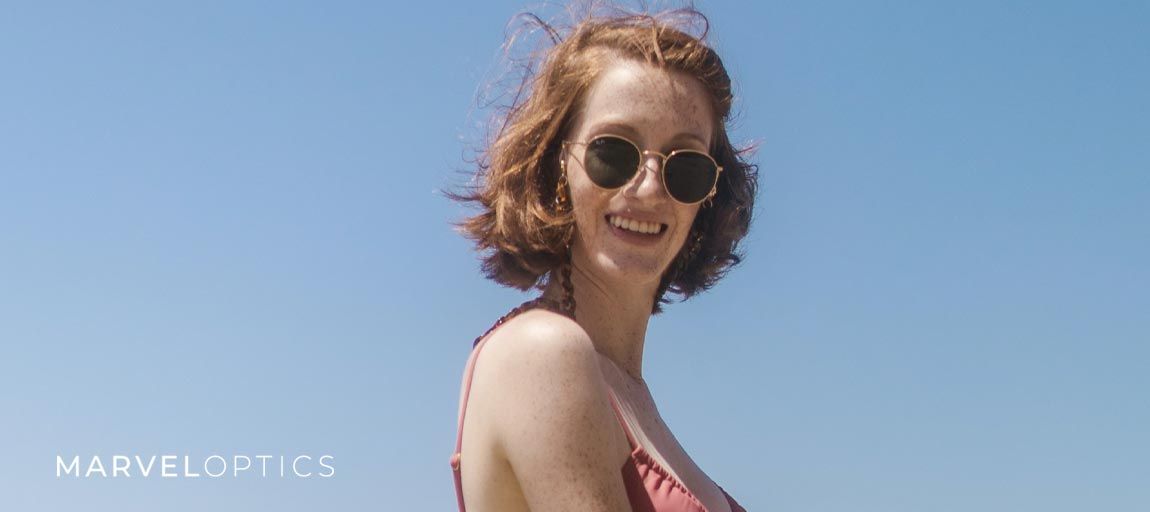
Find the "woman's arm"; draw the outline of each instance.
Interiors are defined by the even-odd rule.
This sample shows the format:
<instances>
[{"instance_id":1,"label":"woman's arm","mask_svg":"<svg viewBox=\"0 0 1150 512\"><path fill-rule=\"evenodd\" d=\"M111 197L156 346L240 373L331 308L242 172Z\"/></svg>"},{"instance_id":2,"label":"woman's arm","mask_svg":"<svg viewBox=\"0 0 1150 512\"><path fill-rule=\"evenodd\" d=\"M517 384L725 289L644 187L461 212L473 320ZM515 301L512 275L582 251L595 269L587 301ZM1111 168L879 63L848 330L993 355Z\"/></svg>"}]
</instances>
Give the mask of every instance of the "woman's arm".
<instances>
[{"instance_id":1,"label":"woman's arm","mask_svg":"<svg viewBox=\"0 0 1150 512\"><path fill-rule=\"evenodd\" d=\"M572 320L550 312L534 311L520 315L493 333L484 354L485 385L490 385L485 411L493 421L494 453L505 458L514 473L531 511L589 511L622 512L631 510L620 472L622 465L619 426L612 412L595 350L585 332Z\"/></svg>"}]
</instances>

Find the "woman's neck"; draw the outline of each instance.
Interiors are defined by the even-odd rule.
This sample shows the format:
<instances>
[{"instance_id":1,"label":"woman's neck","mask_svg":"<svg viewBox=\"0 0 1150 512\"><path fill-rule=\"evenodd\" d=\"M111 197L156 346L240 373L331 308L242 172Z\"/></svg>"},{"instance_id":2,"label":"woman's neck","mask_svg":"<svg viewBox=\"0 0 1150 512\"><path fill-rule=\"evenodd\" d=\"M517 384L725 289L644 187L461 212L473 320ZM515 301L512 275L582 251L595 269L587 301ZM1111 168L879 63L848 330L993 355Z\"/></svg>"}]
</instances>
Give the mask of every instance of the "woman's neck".
<instances>
[{"instance_id":1,"label":"woman's neck","mask_svg":"<svg viewBox=\"0 0 1150 512\"><path fill-rule=\"evenodd\" d=\"M653 305L656 283L646 286L636 286L632 284L606 283L575 266L570 272L576 307L576 320L589 336L596 350L611 360L620 369L635 380L642 382L642 365L645 336ZM561 269L555 269L543 295L557 301L562 301L565 295L563 291Z\"/></svg>"}]
</instances>

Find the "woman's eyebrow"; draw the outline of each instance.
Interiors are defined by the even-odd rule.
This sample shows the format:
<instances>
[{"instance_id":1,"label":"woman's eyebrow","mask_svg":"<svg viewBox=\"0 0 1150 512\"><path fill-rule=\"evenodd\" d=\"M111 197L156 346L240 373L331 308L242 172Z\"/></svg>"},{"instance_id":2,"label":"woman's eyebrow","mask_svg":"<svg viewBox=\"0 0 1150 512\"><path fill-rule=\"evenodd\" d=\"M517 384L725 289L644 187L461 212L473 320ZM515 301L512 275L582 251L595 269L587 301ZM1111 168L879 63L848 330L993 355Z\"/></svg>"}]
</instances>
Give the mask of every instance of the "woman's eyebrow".
<instances>
[{"instance_id":1,"label":"woman's eyebrow","mask_svg":"<svg viewBox=\"0 0 1150 512\"><path fill-rule=\"evenodd\" d=\"M697 141L699 145L705 148L709 146L706 140L700 135L694 132L681 132L672 138L672 141L676 141L691 140Z\"/></svg>"},{"instance_id":2,"label":"woman's eyebrow","mask_svg":"<svg viewBox=\"0 0 1150 512\"><path fill-rule=\"evenodd\" d=\"M595 135L607 133L628 136L626 137L634 139L638 138L638 132L630 124L614 121L611 121L594 124L588 133Z\"/></svg>"},{"instance_id":3,"label":"woman's eyebrow","mask_svg":"<svg viewBox=\"0 0 1150 512\"><path fill-rule=\"evenodd\" d=\"M589 132L592 136L606 134L622 135L634 140L638 143L639 135L637 130L631 125L627 123L616 121L607 121L600 123L594 124ZM692 131L685 131L677 134L670 139L672 143L679 143L685 141L695 141L703 148L709 147L707 142L702 135ZM660 148L665 150L684 149L673 147L671 148ZM646 149L655 149L653 148L643 148Z\"/></svg>"}]
</instances>

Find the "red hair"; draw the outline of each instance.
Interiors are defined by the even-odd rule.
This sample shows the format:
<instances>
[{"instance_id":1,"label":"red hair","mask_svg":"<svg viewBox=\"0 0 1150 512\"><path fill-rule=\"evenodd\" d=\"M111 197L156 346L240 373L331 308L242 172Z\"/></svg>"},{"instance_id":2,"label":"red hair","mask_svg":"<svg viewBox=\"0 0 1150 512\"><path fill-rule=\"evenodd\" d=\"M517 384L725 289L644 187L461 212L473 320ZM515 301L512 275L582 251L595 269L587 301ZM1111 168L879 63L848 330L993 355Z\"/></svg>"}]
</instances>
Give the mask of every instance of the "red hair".
<instances>
[{"instance_id":1,"label":"red hair","mask_svg":"<svg viewBox=\"0 0 1150 512\"><path fill-rule=\"evenodd\" d=\"M549 35L553 45L537 57L538 73L528 73L513 95L503 122L477 161L478 185L464 193L448 193L453 199L478 205L480 212L458 223L460 231L474 242L482 255L483 274L499 283L524 290L545 285L544 277L568 259L567 246L573 234L574 216L555 207L561 142L574 123L588 89L615 58L631 59L689 75L700 81L707 92L715 114L711 154L723 168L712 203L701 207L691 228L701 236L696 252L683 247L665 273L655 297L653 313L660 312L667 290L686 298L712 287L742 256L736 248L749 229L757 184L757 168L744 160L745 151L734 148L726 133L733 101L730 78L718 54L705 43L707 19L694 9L681 9L655 15L638 14L590 15L564 32L530 14L528 20ZM688 33L693 21L704 27L699 37Z\"/></svg>"}]
</instances>

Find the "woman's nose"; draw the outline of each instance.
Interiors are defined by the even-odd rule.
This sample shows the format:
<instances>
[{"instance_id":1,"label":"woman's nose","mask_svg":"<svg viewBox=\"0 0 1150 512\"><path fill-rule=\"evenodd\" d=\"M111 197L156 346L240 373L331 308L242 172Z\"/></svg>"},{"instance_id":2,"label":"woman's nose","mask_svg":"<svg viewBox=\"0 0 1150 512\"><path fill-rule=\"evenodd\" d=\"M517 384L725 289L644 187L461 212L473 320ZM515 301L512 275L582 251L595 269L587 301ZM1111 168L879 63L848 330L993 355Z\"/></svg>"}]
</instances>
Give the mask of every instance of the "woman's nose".
<instances>
[{"instance_id":1,"label":"woman's nose","mask_svg":"<svg viewBox=\"0 0 1150 512\"><path fill-rule=\"evenodd\" d=\"M636 196L655 196L663 193L663 189L660 178L661 168L663 161L661 156L652 154L648 154L643 156L639 172L636 175L627 186L629 192Z\"/></svg>"}]
</instances>

